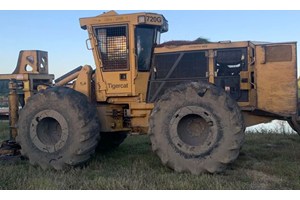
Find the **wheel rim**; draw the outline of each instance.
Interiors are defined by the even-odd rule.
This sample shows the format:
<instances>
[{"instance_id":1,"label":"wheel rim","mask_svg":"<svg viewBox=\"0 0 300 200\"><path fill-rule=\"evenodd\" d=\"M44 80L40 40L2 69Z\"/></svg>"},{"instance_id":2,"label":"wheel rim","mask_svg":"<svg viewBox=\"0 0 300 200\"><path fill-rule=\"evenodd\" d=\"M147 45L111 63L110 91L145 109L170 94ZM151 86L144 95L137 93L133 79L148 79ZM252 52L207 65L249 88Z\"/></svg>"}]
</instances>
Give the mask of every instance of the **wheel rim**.
<instances>
[{"instance_id":1,"label":"wheel rim","mask_svg":"<svg viewBox=\"0 0 300 200\"><path fill-rule=\"evenodd\" d=\"M208 124L201 116L193 114L189 114L185 116L179 121L177 128L177 133L180 139L185 143L192 146L196 146L203 145L203 143L207 138L209 134L209 126Z\"/></svg>"},{"instance_id":2,"label":"wheel rim","mask_svg":"<svg viewBox=\"0 0 300 200\"><path fill-rule=\"evenodd\" d=\"M44 110L35 115L31 123L30 130L30 134L31 140L36 147L42 151L49 153L52 153L57 151L62 148L65 144L67 140L68 136L68 128L67 123L63 116L59 113L53 110Z\"/></svg>"},{"instance_id":3,"label":"wheel rim","mask_svg":"<svg viewBox=\"0 0 300 200\"><path fill-rule=\"evenodd\" d=\"M170 129L170 137L173 144L177 149L184 153L188 155L197 156L202 156L209 153L213 149L217 143L219 134L218 131L217 123L213 114L205 109L201 107L195 106L187 106L180 109L175 113L171 119L169 127Z\"/></svg>"}]
</instances>

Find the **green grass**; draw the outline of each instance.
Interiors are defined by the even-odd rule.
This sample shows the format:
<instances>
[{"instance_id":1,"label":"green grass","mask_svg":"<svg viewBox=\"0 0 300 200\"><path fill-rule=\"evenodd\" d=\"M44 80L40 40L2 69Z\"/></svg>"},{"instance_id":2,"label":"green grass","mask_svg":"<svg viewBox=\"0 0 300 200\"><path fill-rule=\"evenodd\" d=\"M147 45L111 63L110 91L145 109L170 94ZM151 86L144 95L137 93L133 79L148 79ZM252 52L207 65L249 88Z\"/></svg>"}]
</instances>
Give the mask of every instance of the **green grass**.
<instances>
[{"instance_id":1,"label":"green grass","mask_svg":"<svg viewBox=\"0 0 300 200\"><path fill-rule=\"evenodd\" d=\"M246 141L239 157L223 174L205 174L197 176L184 173L176 173L170 169L162 165L159 159L151 150L151 145L148 136L129 136L121 146L114 151L107 153L97 153L85 168L66 171L42 170L41 168L32 166L25 160L14 162L0 162L0 189L217 189L300 189L300 137L297 135L267 134L258 133L254 134L246 134ZM3 130L3 123L0 130Z\"/></svg>"},{"instance_id":2,"label":"green grass","mask_svg":"<svg viewBox=\"0 0 300 200\"><path fill-rule=\"evenodd\" d=\"M8 127L8 123L6 122L0 121L0 142L3 140L7 140L9 138Z\"/></svg>"}]
</instances>

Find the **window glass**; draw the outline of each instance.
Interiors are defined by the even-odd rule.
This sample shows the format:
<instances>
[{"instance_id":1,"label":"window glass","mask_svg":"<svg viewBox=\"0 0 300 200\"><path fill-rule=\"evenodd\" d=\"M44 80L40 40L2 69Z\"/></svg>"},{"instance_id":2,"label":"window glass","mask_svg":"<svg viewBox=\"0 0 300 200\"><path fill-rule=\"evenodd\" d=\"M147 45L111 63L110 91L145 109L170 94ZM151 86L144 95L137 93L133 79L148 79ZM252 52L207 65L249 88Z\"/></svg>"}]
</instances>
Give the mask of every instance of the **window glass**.
<instances>
[{"instance_id":1,"label":"window glass","mask_svg":"<svg viewBox=\"0 0 300 200\"><path fill-rule=\"evenodd\" d=\"M136 38L136 51L138 62L138 70L141 71L148 71L150 70L152 55L153 51L153 47L155 39L155 29L152 27L137 27L135 36Z\"/></svg>"}]
</instances>

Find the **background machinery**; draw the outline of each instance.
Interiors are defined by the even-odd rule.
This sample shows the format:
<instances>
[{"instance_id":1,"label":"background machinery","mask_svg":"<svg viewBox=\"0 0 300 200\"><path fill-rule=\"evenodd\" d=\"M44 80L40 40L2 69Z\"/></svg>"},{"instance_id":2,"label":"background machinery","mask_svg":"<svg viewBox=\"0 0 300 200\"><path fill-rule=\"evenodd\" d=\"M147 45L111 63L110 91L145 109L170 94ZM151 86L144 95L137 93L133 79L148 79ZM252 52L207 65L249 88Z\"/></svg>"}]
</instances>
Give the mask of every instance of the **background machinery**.
<instances>
[{"instance_id":1,"label":"background machinery","mask_svg":"<svg viewBox=\"0 0 300 200\"><path fill-rule=\"evenodd\" d=\"M276 119L287 120L299 134L300 129L298 116L296 42L279 43L225 42L200 44L196 42L159 44L159 35L168 31L168 23L164 16L153 13L141 13L120 15L113 11L94 17L80 19L81 28L88 31L89 38L96 65L95 69L88 65L81 66L57 79L48 73L48 62L47 51L21 51L16 69L12 74L0 75L0 80L8 82L9 119L11 139L20 144L22 154L29 158L30 163L46 168L62 169L83 164L90 158L96 148L114 148L121 144L129 132L136 132L150 135L153 150L160 158L163 164L179 172L185 171L195 174L206 172L214 173L222 171L237 158L244 139L245 127Z\"/></svg>"}]
</instances>

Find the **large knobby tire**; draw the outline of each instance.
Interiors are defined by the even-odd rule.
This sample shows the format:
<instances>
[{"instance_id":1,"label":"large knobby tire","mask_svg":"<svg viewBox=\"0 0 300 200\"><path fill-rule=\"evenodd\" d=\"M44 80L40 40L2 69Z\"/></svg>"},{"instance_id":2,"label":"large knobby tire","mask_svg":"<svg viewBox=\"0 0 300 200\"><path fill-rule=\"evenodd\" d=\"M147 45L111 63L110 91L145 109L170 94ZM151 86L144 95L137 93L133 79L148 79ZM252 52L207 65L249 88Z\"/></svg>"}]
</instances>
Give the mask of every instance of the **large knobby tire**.
<instances>
[{"instance_id":1,"label":"large knobby tire","mask_svg":"<svg viewBox=\"0 0 300 200\"><path fill-rule=\"evenodd\" d=\"M100 140L97 149L100 151L108 151L116 149L119 145L123 143L126 138L128 134L127 132L111 132L113 133L105 132L101 132L100 135Z\"/></svg>"},{"instance_id":2,"label":"large knobby tire","mask_svg":"<svg viewBox=\"0 0 300 200\"><path fill-rule=\"evenodd\" d=\"M21 146L21 154L28 158L31 164L41 166L43 169L48 168L53 168L58 170L80 165L86 162L94 152L99 140L99 121L97 117L97 113L95 108L88 100L86 96L72 89L63 87L54 87L40 92L30 98L24 107L20 112L18 124L18 135L16 139Z\"/></svg>"},{"instance_id":3,"label":"large knobby tire","mask_svg":"<svg viewBox=\"0 0 300 200\"><path fill-rule=\"evenodd\" d=\"M242 115L238 105L225 91L211 84L194 82L180 85L166 92L155 105L150 117L149 132L152 144L152 149L160 158L162 163L178 172L189 172L193 174L199 174L205 172L214 173L221 172L226 168L227 164L231 163L238 157L240 149L244 141L244 132L245 128Z\"/></svg>"}]
</instances>

